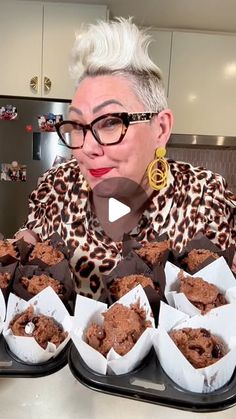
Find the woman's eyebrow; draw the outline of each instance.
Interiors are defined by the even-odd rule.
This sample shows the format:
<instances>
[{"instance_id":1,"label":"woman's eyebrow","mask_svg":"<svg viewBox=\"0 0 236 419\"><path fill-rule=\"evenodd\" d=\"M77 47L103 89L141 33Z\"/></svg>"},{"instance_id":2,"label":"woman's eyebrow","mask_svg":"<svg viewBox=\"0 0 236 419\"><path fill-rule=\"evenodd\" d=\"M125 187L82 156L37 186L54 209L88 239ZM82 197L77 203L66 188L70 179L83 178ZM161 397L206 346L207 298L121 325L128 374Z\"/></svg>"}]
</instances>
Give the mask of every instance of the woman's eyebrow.
<instances>
[{"instance_id":1,"label":"woman's eyebrow","mask_svg":"<svg viewBox=\"0 0 236 419\"><path fill-rule=\"evenodd\" d=\"M104 108L109 105L113 104L113 103L117 105L123 106L122 103L117 100L113 99L108 99L110 100L106 100L93 108L93 113L95 113L99 111L103 108ZM76 106L70 105L68 109L69 112L74 112L78 114L78 115L82 115L83 114L81 110L80 109L75 107Z\"/></svg>"},{"instance_id":2,"label":"woman's eyebrow","mask_svg":"<svg viewBox=\"0 0 236 419\"><path fill-rule=\"evenodd\" d=\"M98 105L93 108L93 113L95 113L99 111L104 107L111 104L117 104L121 106L124 106L120 102L114 99L109 99L111 100L107 100Z\"/></svg>"},{"instance_id":3,"label":"woman's eyebrow","mask_svg":"<svg viewBox=\"0 0 236 419\"><path fill-rule=\"evenodd\" d=\"M99 111L105 107L111 104L117 104L121 106L123 106L122 103L114 99L109 99L111 100L107 100L96 106L92 109L93 113L95 113ZM82 115L82 111L78 108L72 105L68 107L68 109L69 112L73 112L72 111L78 114L78 115Z\"/></svg>"},{"instance_id":4,"label":"woman's eyebrow","mask_svg":"<svg viewBox=\"0 0 236 419\"><path fill-rule=\"evenodd\" d=\"M74 112L80 115L82 115L82 111L80 109L73 106L69 106L68 111L71 112L73 111Z\"/></svg>"}]
</instances>

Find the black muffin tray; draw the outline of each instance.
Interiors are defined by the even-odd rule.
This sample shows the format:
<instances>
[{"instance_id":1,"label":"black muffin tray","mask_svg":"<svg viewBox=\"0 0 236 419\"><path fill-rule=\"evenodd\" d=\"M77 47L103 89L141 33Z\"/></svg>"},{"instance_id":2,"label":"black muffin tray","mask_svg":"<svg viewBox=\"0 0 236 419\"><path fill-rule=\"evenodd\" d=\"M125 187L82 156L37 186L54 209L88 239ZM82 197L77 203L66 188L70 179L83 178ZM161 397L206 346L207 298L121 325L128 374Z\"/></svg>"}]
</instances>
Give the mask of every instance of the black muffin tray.
<instances>
[{"instance_id":1,"label":"black muffin tray","mask_svg":"<svg viewBox=\"0 0 236 419\"><path fill-rule=\"evenodd\" d=\"M68 361L70 369L76 379L86 386L94 390L109 394L141 401L193 412L207 412L224 410L236 404L236 371L229 383L220 389L208 394L200 394L184 390L174 383L165 373L161 367L153 348L138 368L128 374L123 374L118 376L114 375L107 376L99 374L91 370L82 359L73 343L72 343L68 353Z\"/></svg>"},{"instance_id":2,"label":"black muffin tray","mask_svg":"<svg viewBox=\"0 0 236 419\"><path fill-rule=\"evenodd\" d=\"M68 361L68 352L71 344L71 340L57 357L55 357L46 362L37 364L31 364L25 363L17 358L10 350L3 336L1 334L0 339L0 377L16 377L27 378L40 377L52 374L64 367Z\"/></svg>"}]
</instances>

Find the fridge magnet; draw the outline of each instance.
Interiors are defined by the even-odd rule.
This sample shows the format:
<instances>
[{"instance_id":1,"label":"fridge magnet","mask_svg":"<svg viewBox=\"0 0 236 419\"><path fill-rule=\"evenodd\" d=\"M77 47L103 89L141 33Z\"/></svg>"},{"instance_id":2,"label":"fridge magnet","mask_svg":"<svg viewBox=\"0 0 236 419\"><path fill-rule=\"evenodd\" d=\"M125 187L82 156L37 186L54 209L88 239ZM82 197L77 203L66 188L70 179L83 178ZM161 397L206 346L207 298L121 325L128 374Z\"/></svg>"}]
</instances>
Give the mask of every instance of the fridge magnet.
<instances>
[{"instance_id":1,"label":"fridge magnet","mask_svg":"<svg viewBox=\"0 0 236 419\"><path fill-rule=\"evenodd\" d=\"M11 105L0 106L0 120L13 120L17 118L17 108L15 106Z\"/></svg>"},{"instance_id":2,"label":"fridge magnet","mask_svg":"<svg viewBox=\"0 0 236 419\"><path fill-rule=\"evenodd\" d=\"M59 114L57 115L52 113L48 113L48 114L38 116L38 124L39 128L41 131L50 132L54 132L55 130L55 124L62 121L63 119L63 115Z\"/></svg>"},{"instance_id":3,"label":"fridge magnet","mask_svg":"<svg viewBox=\"0 0 236 419\"><path fill-rule=\"evenodd\" d=\"M0 180L3 181L18 181L25 182L26 180L26 173L27 169L26 165L22 165L20 164L16 161L12 161L12 163L1 163L0 168Z\"/></svg>"},{"instance_id":4,"label":"fridge magnet","mask_svg":"<svg viewBox=\"0 0 236 419\"><path fill-rule=\"evenodd\" d=\"M27 124L25 127L26 132L31 133L33 130L33 128L31 124Z\"/></svg>"}]
</instances>

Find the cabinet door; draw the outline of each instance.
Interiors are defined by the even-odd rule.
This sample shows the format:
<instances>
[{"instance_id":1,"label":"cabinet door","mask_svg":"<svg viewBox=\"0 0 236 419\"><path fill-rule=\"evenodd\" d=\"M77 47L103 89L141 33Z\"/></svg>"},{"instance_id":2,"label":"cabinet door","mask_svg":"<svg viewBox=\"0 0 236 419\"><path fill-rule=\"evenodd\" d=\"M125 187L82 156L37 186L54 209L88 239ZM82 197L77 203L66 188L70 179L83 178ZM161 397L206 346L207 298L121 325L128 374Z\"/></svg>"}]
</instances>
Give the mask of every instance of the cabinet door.
<instances>
[{"instance_id":1,"label":"cabinet door","mask_svg":"<svg viewBox=\"0 0 236 419\"><path fill-rule=\"evenodd\" d=\"M171 44L172 33L168 31L153 30L149 32L153 39L149 47L149 52L151 58L154 62L160 69L162 73L166 92L167 96L168 96L169 71L170 67Z\"/></svg>"},{"instance_id":2,"label":"cabinet door","mask_svg":"<svg viewBox=\"0 0 236 419\"><path fill-rule=\"evenodd\" d=\"M0 94L4 95L35 96L40 96L40 91L41 79L40 80L41 66L42 36L42 3L38 2L18 1L0 1L0 37L1 35L0 52L1 61L0 70ZM30 88L30 80L35 77L35 89Z\"/></svg>"},{"instance_id":3,"label":"cabinet door","mask_svg":"<svg viewBox=\"0 0 236 419\"><path fill-rule=\"evenodd\" d=\"M79 30L82 23L94 22L98 19L106 19L107 13L107 7L103 6L76 4L45 3L44 8L44 23L43 46L43 67L42 76L43 80L42 91L42 96L51 98L70 99L72 98L75 88L68 71L70 55L75 38L75 35ZM51 87L48 91L44 82L47 77L51 82Z\"/></svg>"},{"instance_id":4,"label":"cabinet door","mask_svg":"<svg viewBox=\"0 0 236 419\"><path fill-rule=\"evenodd\" d=\"M199 33L175 32L173 36L170 77L169 90L169 102L170 106L173 110L175 117L173 132L181 134L199 134L225 136L236 136L235 114L236 106L236 36L232 35L207 34Z\"/></svg>"}]
</instances>

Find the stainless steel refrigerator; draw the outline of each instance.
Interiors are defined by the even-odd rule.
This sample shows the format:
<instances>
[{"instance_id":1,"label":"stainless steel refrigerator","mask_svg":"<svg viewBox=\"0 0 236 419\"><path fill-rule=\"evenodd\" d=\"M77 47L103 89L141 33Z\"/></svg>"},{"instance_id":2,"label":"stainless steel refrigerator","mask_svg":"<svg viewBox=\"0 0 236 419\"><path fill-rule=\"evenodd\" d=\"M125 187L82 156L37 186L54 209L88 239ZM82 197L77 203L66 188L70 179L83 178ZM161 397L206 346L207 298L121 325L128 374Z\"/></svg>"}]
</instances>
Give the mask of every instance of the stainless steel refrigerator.
<instances>
[{"instance_id":1,"label":"stainless steel refrigerator","mask_svg":"<svg viewBox=\"0 0 236 419\"><path fill-rule=\"evenodd\" d=\"M7 238L11 238L24 221L27 215L28 197L31 191L36 187L39 177L47 170L61 160L70 159L72 153L59 140L56 132L48 132L49 128L52 131L55 118L66 119L68 108L68 101L45 100L26 98L21 98L1 96L0 99L0 232ZM42 123L43 120L52 125L45 128Z\"/></svg>"}]
</instances>

